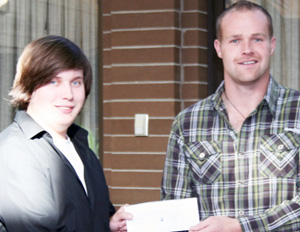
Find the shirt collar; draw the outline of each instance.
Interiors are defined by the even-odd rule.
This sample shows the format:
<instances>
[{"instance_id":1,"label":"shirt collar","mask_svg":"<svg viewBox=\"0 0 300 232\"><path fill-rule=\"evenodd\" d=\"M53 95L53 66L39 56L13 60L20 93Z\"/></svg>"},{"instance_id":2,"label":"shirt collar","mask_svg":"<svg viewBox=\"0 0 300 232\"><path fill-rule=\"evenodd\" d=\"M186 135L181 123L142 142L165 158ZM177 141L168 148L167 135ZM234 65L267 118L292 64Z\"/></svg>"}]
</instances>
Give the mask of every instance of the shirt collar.
<instances>
[{"instance_id":1,"label":"shirt collar","mask_svg":"<svg viewBox=\"0 0 300 232\"><path fill-rule=\"evenodd\" d=\"M270 80L268 86L267 91L264 97L264 100L268 103L270 111L273 114L271 115L275 115L276 111L279 94L280 87L278 83L274 80L272 76L270 76Z\"/></svg>"},{"instance_id":2,"label":"shirt collar","mask_svg":"<svg viewBox=\"0 0 300 232\"><path fill-rule=\"evenodd\" d=\"M14 121L19 125L22 131L27 139L31 139L39 135L42 136L46 131L30 117L31 116L24 111L17 111Z\"/></svg>"},{"instance_id":3,"label":"shirt collar","mask_svg":"<svg viewBox=\"0 0 300 232\"><path fill-rule=\"evenodd\" d=\"M224 107L224 105L222 99L222 95L225 89L224 84L224 80L223 80L216 91L214 95L213 93L212 100L212 105L216 110L220 110L223 111Z\"/></svg>"},{"instance_id":4,"label":"shirt collar","mask_svg":"<svg viewBox=\"0 0 300 232\"><path fill-rule=\"evenodd\" d=\"M280 86L279 85L273 78L274 77L270 76L270 80L267 89L267 91L263 99L268 105L271 113L273 114L271 115L275 115ZM224 80L223 80L213 96L212 97L212 106L217 110L221 110L221 112L224 108L224 104L222 100L222 95L225 89L224 84Z\"/></svg>"},{"instance_id":5,"label":"shirt collar","mask_svg":"<svg viewBox=\"0 0 300 232\"><path fill-rule=\"evenodd\" d=\"M24 134L27 139L32 139L36 137L41 137L46 133L47 133L42 127L31 118L29 114L28 114L24 111L17 111L14 121L19 125ZM83 138L87 137L87 131L78 126L74 124L72 124L69 128L67 133L71 140L75 137L78 137Z\"/></svg>"}]
</instances>

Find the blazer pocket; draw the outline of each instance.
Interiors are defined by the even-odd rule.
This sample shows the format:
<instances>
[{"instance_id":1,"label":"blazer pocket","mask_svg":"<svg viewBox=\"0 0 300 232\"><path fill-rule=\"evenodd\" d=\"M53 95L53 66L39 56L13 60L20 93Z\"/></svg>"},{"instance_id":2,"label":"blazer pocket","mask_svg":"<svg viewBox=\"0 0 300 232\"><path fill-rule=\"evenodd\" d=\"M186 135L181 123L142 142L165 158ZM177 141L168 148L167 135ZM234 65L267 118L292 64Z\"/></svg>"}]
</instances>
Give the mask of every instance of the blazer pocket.
<instances>
[{"instance_id":1,"label":"blazer pocket","mask_svg":"<svg viewBox=\"0 0 300 232\"><path fill-rule=\"evenodd\" d=\"M218 142L210 141L200 141L202 142L197 142L185 144L184 147L185 152L188 159L189 164L192 171L193 178L197 181L204 184L212 184L220 178L221 174L221 151L220 146Z\"/></svg>"},{"instance_id":2,"label":"blazer pocket","mask_svg":"<svg viewBox=\"0 0 300 232\"><path fill-rule=\"evenodd\" d=\"M300 137L298 134L292 133L282 133L279 134L264 136L260 138L260 168L261 172L267 177L271 176L272 177L285 177L289 178L297 176L297 165L299 157Z\"/></svg>"}]
</instances>

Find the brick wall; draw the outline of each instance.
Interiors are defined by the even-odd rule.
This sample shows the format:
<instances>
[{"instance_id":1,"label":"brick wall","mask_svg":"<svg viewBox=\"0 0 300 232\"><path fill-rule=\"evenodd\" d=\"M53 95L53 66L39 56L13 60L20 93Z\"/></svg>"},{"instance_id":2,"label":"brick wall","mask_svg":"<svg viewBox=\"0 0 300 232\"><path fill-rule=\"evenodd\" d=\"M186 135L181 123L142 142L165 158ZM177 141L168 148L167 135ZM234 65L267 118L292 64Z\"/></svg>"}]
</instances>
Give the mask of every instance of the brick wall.
<instances>
[{"instance_id":1,"label":"brick wall","mask_svg":"<svg viewBox=\"0 0 300 232\"><path fill-rule=\"evenodd\" d=\"M169 133L172 121L179 111L198 100L207 96L207 0L102 0L103 54L103 160L103 164L113 204L117 207L126 203L131 204L155 200L159 200L161 179ZM134 115L138 113L149 114L149 137L134 137Z\"/></svg>"}]
</instances>

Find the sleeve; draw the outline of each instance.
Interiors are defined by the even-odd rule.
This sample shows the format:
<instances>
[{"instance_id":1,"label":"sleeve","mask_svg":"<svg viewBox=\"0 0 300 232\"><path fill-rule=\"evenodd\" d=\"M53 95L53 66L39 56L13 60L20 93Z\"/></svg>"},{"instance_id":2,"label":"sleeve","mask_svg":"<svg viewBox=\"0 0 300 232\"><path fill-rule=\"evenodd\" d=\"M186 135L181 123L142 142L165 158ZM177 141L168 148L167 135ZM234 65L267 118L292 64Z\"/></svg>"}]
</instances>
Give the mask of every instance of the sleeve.
<instances>
[{"instance_id":1,"label":"sleeve","mask_svg":"<svg viewBox=\"0 0 300 232\"><path fill-rule=\"evenodd\" d=\"M192 180L190 174L189 165L186 158L184 154L183 145L184 147L184 142L180 125L178 117L174 121L172 127L169 138L166 157L165 163L162 180L161 191L161 199L174 199L187 198L191 197L192 193Z\"/></svg>"},{"instance_id":2,"label":"sleeve","mask_svg":"<svg viewBox=\"0 0 300 232\"><path fill-rule=\"evenodd\" d=\"M36 154L33 155L28 148L28 144L24 144L23 141L9 139L1 142L0 147L0 181L1 185L0 200L0 214L8 231L37 232L50 231L50 229L54 229L57 224L59 215L58 213L58 203L54 201L53 194L51 190L51 186L48 175ZM37 154L41 156L42 152L36 151Z\"/></svg>"},{"instance_id":3,"label":"sleeve","mask_svg":"<svg viewBox=\"0 0 300 232\"><path fill-rule=\"evenodd\" d=\"M270 209L266 212L264 214L255 216L249 217L240 218L239 220L242 227L243 231L247 232L258 231L300 231L300 199L298 194L294 199L290 201L286 201L279 205Z\"/></svg>"}]
</instances>

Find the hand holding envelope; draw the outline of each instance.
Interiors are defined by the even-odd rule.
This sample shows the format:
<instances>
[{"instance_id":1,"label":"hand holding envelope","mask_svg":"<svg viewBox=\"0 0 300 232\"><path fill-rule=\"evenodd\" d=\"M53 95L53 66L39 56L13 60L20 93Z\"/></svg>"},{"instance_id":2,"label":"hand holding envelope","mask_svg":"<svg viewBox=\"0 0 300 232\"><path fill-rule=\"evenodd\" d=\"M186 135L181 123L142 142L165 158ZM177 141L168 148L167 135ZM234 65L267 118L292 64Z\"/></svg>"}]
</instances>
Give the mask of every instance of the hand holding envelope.
<instances>
[{"instance_id":1,"label":"hand holding envelope","mask_svg":"<svg viewBox=\"0 0 300 232\"><path fill-rule=\"evenodd\" d=\"M190 226L197 224L199 221L199 214L198 209L197 198L189 198L187 199L169 200L150 202L143 203L134 205L130 205L125 207L125 211L130 213L133 215L133 219L127 221L127 232L164 232L177 231L188 230Z\"/></svg>"}]
</instances>

